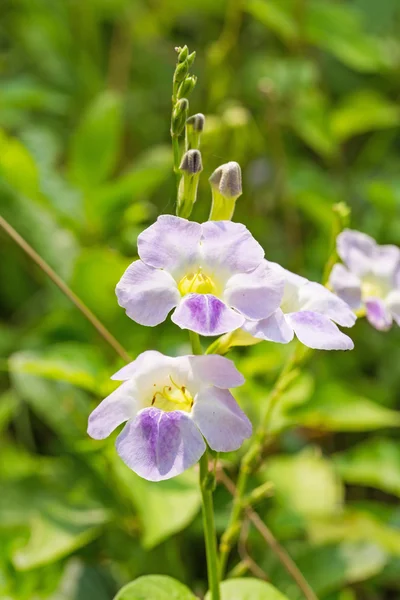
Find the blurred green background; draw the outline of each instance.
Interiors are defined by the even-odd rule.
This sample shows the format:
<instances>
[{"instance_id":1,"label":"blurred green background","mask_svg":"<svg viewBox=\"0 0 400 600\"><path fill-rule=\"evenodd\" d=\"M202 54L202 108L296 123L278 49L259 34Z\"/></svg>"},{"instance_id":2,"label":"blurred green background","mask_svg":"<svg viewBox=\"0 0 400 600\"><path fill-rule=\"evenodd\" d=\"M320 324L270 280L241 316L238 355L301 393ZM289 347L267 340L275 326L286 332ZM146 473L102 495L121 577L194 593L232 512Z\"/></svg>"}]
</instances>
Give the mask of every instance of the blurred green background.
<instances>
[{"instance_id":1,"label":"blurred green background","mask_svg":"<svg viewBox=\"0 0 400 600\"><path fill-rule=\"evenodd\" d=\"M161 213L174 212L175 193L169 135L171 81L176 57L173 46L186 44L198 54L192 70L200 78L191 99L191 111L207 114L202 144L204 171L193 219L206 219L211 201L207 178L218 165L233 159L243 168L244 194L238 201L235 220L244 222L263 245L268 258L319 281L332 246L333 204L345 200L352 208L352 227L369 233L381 243L400 243L400 5L398 0L84 0L0 0L0 212L85 302L133 356L150 347L175 355L189 350L187 335L167 322L155 329L137 326L117 305L113 289L125 268L136 256L136 236ZM169 573L189 585L200 597L206 589L206 571L196 474L192 472L156 485L136 477L116 456L112 440L97 443L86 436L87 414L112 388L108 377L123 363L86 320L7 235L0 230L0 347L1 357L0 438L0 598L10 600L110 600L123 584L144 573ZM269 479L275 483L275 495L257 506L260 514L293 557L321 600L397 600L400 596L400 554L399 329L380 334L360 320L351 332L357 348L352 353L317 353L286 395L274 417L275 439L258 482ZM289 348L266 343L237 352L234 358L248 380L236 396L254 424ZM291 600L301 600L301 592L257 533L250 529L246 548L271 580ZM222 532L229 513L230 496L221 485L216 492L217 527ZM228 455L231 471L234 477L236 456ZM232 553L231 568L239 561L238 551Z\"/></svg>"}]
</instances>

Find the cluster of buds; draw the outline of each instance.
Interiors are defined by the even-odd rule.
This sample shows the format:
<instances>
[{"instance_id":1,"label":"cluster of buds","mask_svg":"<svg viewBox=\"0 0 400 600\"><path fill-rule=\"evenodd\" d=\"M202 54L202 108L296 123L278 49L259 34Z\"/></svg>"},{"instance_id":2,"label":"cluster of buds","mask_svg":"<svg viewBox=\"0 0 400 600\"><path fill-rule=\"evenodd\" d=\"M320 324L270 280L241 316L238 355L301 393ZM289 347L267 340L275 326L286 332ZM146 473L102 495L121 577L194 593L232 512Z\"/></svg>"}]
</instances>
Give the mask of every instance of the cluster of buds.
<instances>
[{"instance_id":1,"label":"cluster of buds","mask_svg":"<svg viewBox=\"0 0 400 600\"><path fill-rule=\"evenodd\" d=\"M194 61L196 55L195 51L189 54L188 47L184 45L183 49L179 47L175 49L178 53L178 59L173 78L173 85L172 102L173 106L171 124L171 135L178 137L182 134L187 119L189 104L187 99L195 87L197 79L196 76L190 74L189 71Z\"/></svg>"}]
</instances>

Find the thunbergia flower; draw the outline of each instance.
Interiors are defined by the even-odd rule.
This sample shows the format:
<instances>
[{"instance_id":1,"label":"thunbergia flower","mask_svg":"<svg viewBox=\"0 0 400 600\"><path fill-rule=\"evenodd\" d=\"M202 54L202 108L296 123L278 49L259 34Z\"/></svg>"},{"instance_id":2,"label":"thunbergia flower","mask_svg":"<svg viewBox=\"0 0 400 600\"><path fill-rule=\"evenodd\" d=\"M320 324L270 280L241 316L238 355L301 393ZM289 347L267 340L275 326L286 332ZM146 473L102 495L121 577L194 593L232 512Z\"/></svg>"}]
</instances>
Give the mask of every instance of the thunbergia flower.
<instances>
[{"instance_id":1,"label":"thunbergia flower","mask_svg":"<svg viewBox=\"0 0 400 600\"><path fill-rule=\"evenodd\" d=\"M117 452L126 464L139 475L147 480L158 481L174 477L195 464L206 450L205 439L212 450L224 452L237 450L252 431L251 423L236 402L229 389L244 384L244 378L229 359L217 355L187 356L172 358L155 351L145 351L135 360L118 371L111 379L124 382L102 402L89 416L88 434L95 439L105 439L120 424L127 422L116 441Z\"/></svg>"},{"instance_id":2,"label":"thunbergia flower","mask_svg":"<svg viewBox=\"0 0 400 600\"><path fill-rule=\"evenodd\" d=\"M256 322L247 321L242 329L256 338L282 343L287 343L291 341L295 334L302 343L310 348L328 350L348 350L354 347L352 340L338 329L335 323L349 328L354 325L356 317L347 304L323 286L291 272L274 263L268 263L275 270L285 275L285 287L283 299L279 308L269 317Z\"/></svg>"},{"instance_id":3,"label":"thunbergia flower","mask_svg":"<svg viewBox=\"0 0 400 600\"><path fill-rule=\"evenodd\" d=\"M329 282L333 290L354 310L360 313L364 313L372 326L379 330L389 330L394 320L400 326L400 249L393 245L385 245L379 246L374 239L364 233L352 230L345 230L337 237L337 253L346 265L337 264L333 267Z\"/></svg>"},{"instance_id":4,"label":"thunbergia flower","mask_svg":"<svg viewBox=\"0 0 400 600\"><path fill-rule=\"evenodd\" d=\"M139 260L132 263L125 272L117 286L116 291L119 304L125 308L128 316L141 325L154 326L165 320L169 312L175 308L171 318L173 322L183 329L188 329L205 336L217 335L235 330L243 325L246 319L257 320L266 318L278 308L283 295L284 281L281 275L269 267L263 259L264 251L244 225L228 221L215 221L201 224L165 214L159 217L156 222L138 236Z\"/></svg>"}]
</instances>

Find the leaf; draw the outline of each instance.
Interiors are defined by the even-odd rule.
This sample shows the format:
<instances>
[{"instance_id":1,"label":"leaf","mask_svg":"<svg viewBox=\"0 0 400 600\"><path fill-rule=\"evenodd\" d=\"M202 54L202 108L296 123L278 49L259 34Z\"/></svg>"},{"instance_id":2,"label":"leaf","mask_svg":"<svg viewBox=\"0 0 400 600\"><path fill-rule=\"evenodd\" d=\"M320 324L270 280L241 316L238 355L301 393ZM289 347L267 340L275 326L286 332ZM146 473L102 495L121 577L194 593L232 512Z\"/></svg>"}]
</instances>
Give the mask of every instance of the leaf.
<instances>
[{"instance_id":1,"label":"leaf","mask_svg":"<svg viewBox=\"0 0 400 600\"><path fill-rule=\"evenodd\" d=\"M336 140L333 134L330 121L328 117L330 110L326 98L320 91L311 89L295 94L295 102L292 110L291 119L291 125L302 140L317 153L325 157L331 157L335 155L338 149Z\"/></svg>"},{"instance_id":2,"label":"leaf","mask_svg":"<svg viewBox=\"0 0 400 600\"><path fill-rule=\"evenodd\" d=\"M356 135L371 131L389 128L397 127L400 121L400 111L399 106L395 103L390 101L386 97L374 90L360 90L344 98L340 105L332 112L332 129L337 139L342 142Z\"/></svg>"},{"instance_id":3,"label":"leaf","mask_svg":"<svg viewBox=\"0 0 400 600\"><path fill-rule=\"evenodd\" d=\"M221 600L287 600L287 598L274 587L268 583L251 578L235 578L221 583ZM209 591L206 596L205 600L213 600Z\"/></svg>"},{"instance_id":4,"label":"leaf","mask_svg":"<svg viewBox=\"0 0 400 600\"><path fill-rule=\"evenodd\" d=\"M303 515L317 517L336 514L342 505L344 498L344 491L331 462L312 449L308 448L293 456L289 455L270 457L267 467L263 470L266 480L271 480L275 488L275 496L280 503Z\"/></svg>"},{"instance_id":5,"label":"leaf","mask_svg":"<svg viewBox=\"0 0 400 600\"><path fill-rule=\"evenodd\" d=\"M400 443L393 440L381 438L371 439L351 448L345 452L337 453L334 457L335 464L340 474L346 482L358 485L363 485L377 488L400 497Z\"/></svg>"},{"instance_id":6,"label":"leaf","mask_svg":"<svg viewBox=\"0 0 400 600\"><path fill-rule=\"evenodd\" d=\"M25 146L16 138L7 135L0 129L0 175L14 188L20 193L34 196L35 198L38 194L39 188L39 177L37 168L33 158Z\"/></svg>"},{"instance_id":7,"label":"leaf","mask_svg":"<svg viewBox=\"0 0 400 600\"><path fill-rule=\"evenodd\" d=\"M109 592L102 577L93 567L89 566L77 559L71 559L66 565L63 575L56 592L49 597L49 600L109 600L110 597Z\"/></svg>"},{"instance_id":8,"label":"leaf","mask_svg":"<svg viewBox=\"0 0 400 600\"><path fill-rule=\"evenodd\" d=\"M106 91L99 95L88 108L78 128L72 138L69 162L69 168L72 180L84 188L101 183L111 175L117 163L119 148L122 132L122 98L114 92Z\"/></svg>"},{"instance_id":9,"label":"leaf","mask_svg":"<svg viewBox=\"0 0 400 600\"><path fill-rule=\"evenodd\" d=\"M302 406L294 408L289 414L294 423L308 427L336 431L367 431L377 429L381 427L400 427L400 414L363 397L357 396L352 392L339 384L332 382L324 385L315 393L310 402Z\"/></svg>"},{"instance_id":10,"label":"leaf","mask_svg":"<svg viewBox=\"0 0 400 600\"><path fill-rule=\"evenodd\" d=\"M293 40L297 37L298 27L295 19L293 15L293 2L290 0L277 0L266 2L262 0L249 0L244 5L246 10L257 20L272 30L283 39L287 41Z\"/></svg>"},{"instance_id":11,"label":"leaf","mask_svg":"<svg viewBox=\"0 0 400 600\"><path fill-rule=\"evenodd\" d=\"M177 477L156 483L148 481L139 477L125 465L112 448L115 473L123 485L126 494L138 512L143 530L142 542L146 548L150 549L184 528L191 522L199 510L201 503L200 493L197 475L193 469L186 471Z\"/></svg>"},{"instance_id":12,"label":"leaf","mask_svg":"<svg viewBox=\"0 0 400 600\"><path fill-rule=\"evenodd\" d=\"M171 577L159 575L147 575L139 578L123 587L114 598L114 600L196 600L194 594L184 585Z\"/></svg>"}]
</instances>

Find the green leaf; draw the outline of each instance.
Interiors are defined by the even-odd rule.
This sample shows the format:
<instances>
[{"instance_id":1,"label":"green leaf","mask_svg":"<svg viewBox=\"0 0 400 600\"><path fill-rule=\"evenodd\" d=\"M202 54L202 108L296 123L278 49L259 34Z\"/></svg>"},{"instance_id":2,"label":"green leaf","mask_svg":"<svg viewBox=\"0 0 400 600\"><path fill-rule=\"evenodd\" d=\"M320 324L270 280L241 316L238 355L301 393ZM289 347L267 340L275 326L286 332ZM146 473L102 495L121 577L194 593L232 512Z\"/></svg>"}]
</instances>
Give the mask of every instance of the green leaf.
<instances>
[{"instance_id":1,"label":"green leaf","mask_svg":"<svg viewBox=\"0 0 400 600\"><path fill-rule=\"evenodd\" d=\"M348 483L373 487L395 495L400 497L400 443L396 441L382 438L377 438L368 440L346 451L335 455L334 460L340 474L344 479Z\"/></svg>"},{"instance_id":2,"label":"green leaf","mask_svg":"<svg viewBox=\"0 0 400 600\"><path fill-rule=\"evenodd\" d=\"M114 92L107 91L100 94L88 108L81 123L72 138L69 165L72 180L84 188L99 184L108 178L112 173L117 163L122 130L122 98Z\"/></svg>"},{"instance_id":3,"label":"green leaf","mask_svg":"<svg viewBox=\"0 0 400 600\"><path fill-rule=\"evenodd\" d=\"M366 398L354 395L354 393L339 384L331 382L324 385L316 392L310 402L302 406L294 408L289 414L294 423L312 428L336 431L367 431L377 429L381 427L400 427L400 413L386 408Z\"/></svg>"},{"instance_id":4,"label":"green leaf","mask_svg":"<svg viewBox=\"0 0 400 600\"><path fill-rule=\"evenodd\" d=\"M197 473L192 469L186 471L177 477L156 483L148 481L139 477L125 465L112 448L115 473L124 487L126 494L138 512L143 530L142 542L146 548L150 549L184 528L191 522L199 510L201 502Z\"/></svg>"},{"instance_id":5,"label":"green leaf","mask_svg":"<svg viewBox=\"0 0 400 600\"><path fill-rule=\"evenodd\" d=\"M356 135L371 131L389 128L397 127L400 121L400 110L397 104L389 100L381 94L373 90L359 90L344 99L339 107L332 113L332 129L337 139L342 142Z\"/></svg>"},{"instance_id":6,"label":"green leaf","mask_svg":"<svg viewBox=\"0 0 400 600\"><path fill-rule=\"evenodd\" d=\"M293 14L293 0L276 0L265 2L262 0L249 0L244 5L246 10L257 20L276 33L280 37L286 41L294 40L297 36L298 26Z\"/></svg>"},{"instance_id":7,"label":"green leaf","mask_svg":"<svg viewBox=\"0 0 400 600\"><path fill-rule=\"evenodd\" d=\"M268 583L251 578L235 578L221 583L221 600L287 600L287 598L274 587ZM206 596L205 600L213 600L209 591Z\"/></svg>"},{"instance_id":8,"label":"green leaf","mask_svg":"<svg viewBox=\"0 0 400 600\"><path fill-rule=\"evenodd\" d=\"M114 598L114 600L196 600L194 594L184 585L171 577L159 575L147 575L139 578L123 587Z\"/></svg>"}]
</instances>

